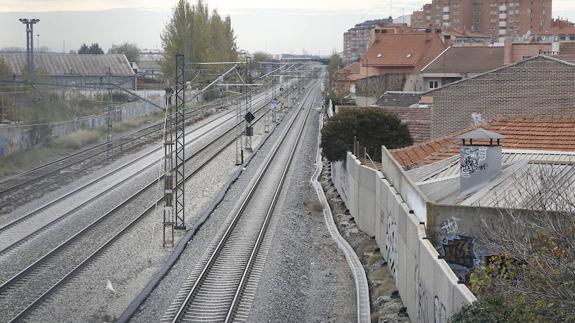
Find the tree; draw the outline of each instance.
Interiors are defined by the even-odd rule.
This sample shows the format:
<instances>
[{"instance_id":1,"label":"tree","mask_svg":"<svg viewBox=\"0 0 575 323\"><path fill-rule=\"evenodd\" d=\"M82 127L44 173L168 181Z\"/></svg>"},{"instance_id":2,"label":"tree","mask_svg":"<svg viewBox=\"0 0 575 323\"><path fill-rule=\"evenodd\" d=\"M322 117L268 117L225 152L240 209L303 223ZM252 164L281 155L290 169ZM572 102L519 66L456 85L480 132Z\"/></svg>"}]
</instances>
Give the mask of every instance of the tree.
<instances>
[{"instance_id":1,"label":"tree","mask_svg":"<svg viewBox=\"0 0 575 323\"><path fill-rule=\"evenodd\" d=\"M328 68L328 78L326 86L327 90L326 101L332 100L335 104L343 102L335 95L334 86L335 88L334 79L337 71L343 67L343 62L340 56L334 50L330 58Z\"/></svg>"},{"instance_id":2,"label":"tree","mask_svg":"<svg viewBox=\"0 0 575 323\"><path fill-rule=\"evenodd\" d=\"M10 105L12 105L12 98L8 95L2 92L6 91L9 87L8 85L0 83L0 122L7 118L8 110ZM12 76L13 74L11 68L4 61L0 56L0 80L12 80Z\"/></svg>"},{"instance_id":3,"label":"tree","mask_svg":"<svg viewBox=\"0 0 575 323\"><path fill-rule=\"evenodd\" d=\"M378 109L350 109L339 112L327 122L322 130L321 146L324 156L330 161L345 160L347 151L352 151L354 144L354 137L365 147L367 152L373 160L381 160L381 146L384 145L390 149L405 147L413 143L408 127L399 120L396 116L384 112Z\"/></svg>"},{"instance_id":4,"label":"tree","mask_svg":"<svg viewBox=\"0 0 575 323\"><path fill-rule=\"evenodd\" d=\"M493 254L488 263L481 265L470 277L470 288L478 297L480 301L464 309L458 317L466 318L456 322L477 321L477 318L490 315L484 304L493 299L501 300L500 310L504 309L512 314L511 321L536 322L575 322L575 200L564 173L564 169L556 165L535 164L513 179L516 194L501 192L498 197L507 208L502 210L496 218L483 218L484 233L479 237L483 248Z\"/></svg>"},{"instance_id":5,"label":"tree","mask_svg":"<svg viewBox=\"0 0 575 323\"><path fill-rule=\"evenodd\" d=\"M131 44L127 42L119 45L114 45L109 49L108 54L124 54L127 58L129 62L139 62L140 53L140 49L138 48L136 44Z\"/></svg>"},{"instance_id":6,"label":"tree","mask_svg":"<svg viewBox=\"0 0 575 323\"><path fill-rule=\"evenodd\" d=\"M340 56L334 51L331 56L329 61L328 70L330 78L331 79L334 74L342 67L343 63L343 62Z\"/></svg>"},{"instance_id":7,"label":"tree","mask_svg":"<svg viewBox=\"0 0 575 323\"><path fill-rule=\"evenodd\" d=\"M237 49L234 32L231 26L231 20L229 16L223 20L215 9L210 15L208 6L204 4L201 0L198 0L195 5L190 5L187 0L179 0L173 11L172 17L170 21L166 26L161 36L164 52L164 56L160 63L162 67L164 74L169 77L175 75L175 55L180 54L185 55L187 61L197 62L230 61L235 61L237 58Z\"/></svg>"},{"instance_id":8,"label":"tree","mask_svg":"<svg viewBox=\"0 0 575 323\"><path fill-rule=\"evenodd\" d=\"M12 77L13 73L9 65L0 57L0 80L12 80Z\"/></svg>"},{"instance_id":9,"label":"tree","mask_svg":"<svg viewBox=\"0 0 575 323\"><path fill-rule=\"evenodd\" d=\"M100 47L98 43L92 43L89 47L84 43L78 51L78 54L104 54L104 52Z\"/></svg>"},{"instance_id":10,"label":"tree","mask_svg":"<svg viewBox=\"0 0 575 323\"><path fill-rule=\"evenodd\" d=\"M267 62L272 61L273 58L271 54L262 51L258 51L254 53L253 56L252 62L254 63Z\"/></svg>"}]
</instances>

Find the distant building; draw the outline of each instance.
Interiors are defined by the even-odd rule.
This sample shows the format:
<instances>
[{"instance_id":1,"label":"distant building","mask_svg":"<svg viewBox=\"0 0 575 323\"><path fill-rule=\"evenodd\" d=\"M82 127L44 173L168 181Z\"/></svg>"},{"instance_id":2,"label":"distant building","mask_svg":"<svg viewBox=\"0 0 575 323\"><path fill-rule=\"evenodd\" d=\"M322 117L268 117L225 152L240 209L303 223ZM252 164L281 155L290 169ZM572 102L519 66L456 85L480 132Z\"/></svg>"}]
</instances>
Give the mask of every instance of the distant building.
<instances>
[{"instance_id":1,"label":"distant building","mask_svg":"<svg viewBox=\"0 0 575 323\"><path fill-rule=\"evenodd\" d=\"M81 86L96 85L99 83L108 83L108 78L113 83L124 88L131 89L135 89L135 83L136 75L125 55L121 54L94 55L88 54L39 53L38 53L34 53L34 62L37 75L41 75L49 83L61 85L70 85ZM22 53L0 53L0 55L11 69L16 80L24 80L27 76L26 52Z\"/></svg>"},{"instance_id":2,"label":"distant building","mask_svg":"<svg viewBox=\"0 0 575 323\"><path fill-rule=\"evenodd\" d=\"M552 16L552 0L494 0L490 1L480 0L434 0L429 4L424 5L422 9L413 13L412 27L422 29L429 28L449 30L454 29L479 33L491 36L495 39L501 37L515 37L530 34L536 34L548 31L551 26Z\"/></svg>"},{"instance_id":3,"label":"distant building","mask_svg":"<svg viewBox=\"0 0 575 323\"><path fill-rule=\"evenodd\" d=\"M422 32L407 31L409 32L391 33L384 33L376 34L373 43L361 60L361 74L365 77L369 77L386 74L401 74L413 76L407 80L405 86L405 91L415 91L417 86L415 83L415 78L422 68L426 66L448 47L449 43L441 33L436 33L432 31Z\"/></svg>"},{"instance_id":4,"label":"distant building","mask_svg":"<svg viewBox=\"0 0 575 323\"><path fill-rule=\"evenodd\" d=\"M159 51L144 51L140 52L140 59L138 65L139 69L138 74L145 79L163 80L163 75L162 70L159 62L163 57L163 52Z\"/></svg>"},{"instance_id":5,"label":"distant building","mask_svg":"<svg viewBox=\"0 0 575 323\"><path fill-rule=\"evenodd\" d=\"M564 42L575 41L575 24L566 20L554 19L551 24L550 28L543 32L538 33L533 37L535 41L558 42Z\"/></svg>"},{"instance_id":6,"label":"distant building","mask_svg":"<svg viewBox=\"0 0 575 323\"><path fill-rule=\"evenodd\" d=\"M369 20L356 25L345 33L344 34L344 47L343 62L346 64L358 61L365 53L371 42L372 27L387 25L393 23L392 17L388 18L375 20Z\"/></svg>"}]
</instances>

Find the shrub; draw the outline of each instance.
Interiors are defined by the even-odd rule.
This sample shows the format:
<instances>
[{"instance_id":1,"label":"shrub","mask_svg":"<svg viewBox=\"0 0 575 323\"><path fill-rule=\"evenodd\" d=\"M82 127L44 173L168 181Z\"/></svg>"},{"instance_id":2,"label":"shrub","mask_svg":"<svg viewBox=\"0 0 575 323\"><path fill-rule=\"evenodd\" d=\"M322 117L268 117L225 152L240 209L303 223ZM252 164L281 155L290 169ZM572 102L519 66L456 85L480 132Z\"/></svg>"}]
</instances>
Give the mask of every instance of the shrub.
<instances>
[{"instance_id":1,"label":"shrub","mask_svg":"<svg viewBox=\"0 0 575 323\"><path fill-rule=\"evenodd\" d=\"M381 150L381 146L385 145L389 149L399 148L411 145L413 141L409 132L407 125L403 124L396 116L386 113L379 109L351 109L340 112L327 122L321 132L322 133L321 146L324 156L330 161L345 160L347 151L351 151L353 148L354 137L365 147L370 157L376 160L380 160Z\"/></svg>"}]
</instances>

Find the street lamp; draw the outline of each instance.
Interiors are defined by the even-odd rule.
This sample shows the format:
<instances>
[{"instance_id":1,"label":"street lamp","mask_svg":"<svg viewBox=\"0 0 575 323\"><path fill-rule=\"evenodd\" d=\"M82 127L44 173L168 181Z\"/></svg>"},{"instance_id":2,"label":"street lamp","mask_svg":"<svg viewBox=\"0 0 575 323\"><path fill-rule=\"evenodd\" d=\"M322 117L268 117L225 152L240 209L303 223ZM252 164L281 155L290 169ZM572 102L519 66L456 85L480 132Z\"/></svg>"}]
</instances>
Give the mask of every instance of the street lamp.
<instances>
[{"instance_id":1,"label":"street lamp","mask_svg":"<svg viewBox=\"0 0 575 323\"><path fill-rule=\"evenodd\" d=\"M28 78L30 81L34 81L34 70L33 47L33 25L39 22L39 19L32 19L22 18L18 20L26 25L26 32L27 56L28 74Z\"/></svg>"}]
</instances>

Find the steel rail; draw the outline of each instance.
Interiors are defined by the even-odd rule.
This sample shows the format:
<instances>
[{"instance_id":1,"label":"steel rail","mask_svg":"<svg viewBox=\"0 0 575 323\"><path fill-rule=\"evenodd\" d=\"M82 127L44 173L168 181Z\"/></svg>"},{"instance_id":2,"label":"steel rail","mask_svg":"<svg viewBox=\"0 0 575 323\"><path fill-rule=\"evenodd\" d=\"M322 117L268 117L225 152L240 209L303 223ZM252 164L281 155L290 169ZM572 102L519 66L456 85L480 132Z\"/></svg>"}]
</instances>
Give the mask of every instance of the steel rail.
<instances>
[{"instance_id":1,"label":"steel rail","mask_svg":"<svg viewBox=\"0 0 575 323\"><path fill-rule=\"evenodd\" d=\"M233 319L241 298L241 296L245 288L260 249L264 239L272 216L275 210L276 205L283 188L287 175L290 169L297 149L311 111L312 111L312 106L309 107L307 113L299 131L294 145L290 153L289 159L284 169L279 182L275 190L271 205L269 207L265 217L264 222L261 228L247 264L240 281L226 317L225 322L231 322Z\"/></svg>"},{"instance_id":2,"label":"steel rail","mask_svg":"<svg viewBox=\"0 0 575 323\"><path fill-rule=\"evenodd\" d=\"M246 208L253 197L279 150L281 146L288 136L289 132L293 126L300 113L304 108L307 101L312 91L309 91L302 103L302 105L298 111L290 121L290 123L283 132L281 138L271 151L266 163L256 178L254 183L243 200L238 210L234 215L230 224L227 228L207 262L185 298L179 307L174 317L171 321L174 322L178 322L182 320L192 299L196 296L208 273L214 265L216 260L230 237Z\"/></svg>"},{"instance_id":3,"label":"steel rail","mask_svg":"<svg viewBox=\"0 0 575 323\"><path fill-rule=\"evenodd\" d=\"M55 224L104 195L110 192L109 191L114 189L133 179L131 176L125 179L106 190L99 193L71 210L41 226L41 227L26 235L4 248L0 250L0 256L8 252L32 237L42 232L51 226ZM25 216L15 220L0 228L0 232L4 231L29 217L42 211L41 209L36 209L33 214L30 213ZM156 149L117 169L104 176L109 176L142 159L157 151ZM218 129L218 126L213 126L205 132L199 137L191 139L193 140L187 145L191 145L210 133ZM242 122L233 124L232 128L213 140L215 141L220 139L231 131L234 131L241 126ZM263 109L264 109L267 104L264 98L264 104L262 105L253 112L257 113ZM144 171L155 166L157 161L143 168ZM210 125L212 123L208 123L196 129L189 131L189 133ZM267 111L263 115L258 117L255 122L257 122L266 115ZM186 160L188 160L198 155L199 151L195 153ZM224 124L230 120L231 120L235 117L231 117L220 124ZM262 101L262 99L258 99L256 103ZM69 195L62 198L64 199L70 196ZM45 207L44 209L53 205L53 204ZM70 193L73 194L78 191ZM221 116L225 117L226 115Z\"/></svg>"},{"instance_id":4,"label":"steel rail","mask_svg":"<svg viewBox=\"0 0 575 323\"><path fill-rule=\"evenodd\" d=\"M98 149L103 149L71 163L65 164L58 167L38 176L27 179L4 188L0 189L0 196L6 194L34 181L47 177L63 170L92 158L100 156L107 151L107 143L104 142L68 155L58 159L25 171L21 173L5 178L1 182L5 182L23 177L66 161ZM154 124L127 135L118 138L113 140L114 147L120 146L120 149L123 150L123 146L133 143L134 139L134 135L137 135L136 140L149 136L162 131L164 122L161 121ZM199 115L203 110L217 107L216 105L210 104L186 111L186 121ZM8 204L3 202L2 206ZM226 108L230 108L229 104Z\"/></svg>"},{"instance_id":5,"label":"steel rail","mask_svg":"<svg viewBox=\"0 0 575 323\"><path fill-rule=\"evenodd\" d=\"M37 214L61 201L62 201L77 193L82 191L107 178L121 171L139 161L162 149L162 147L158 147L139 157L134 160L115 169L87 183L65 194L18 218L13 220L6 224L0 226L0 233L27 219ZM187 135L202 128L207 127L214 121L222 121L219 125L224 124L227 122L236 118L235 111L230 110L229 112L206 124L200 126L196 129L189 130L186 134ZM264 104L258 109L263 109L267 104L265 101L265 96L262 94L256 101L257 104L264 100ZM203 134L204 135L218 129L217 127L213 127ZM194 142L201 138L193 139ZM225 118L225 120L220 120Z\"/></svg>"},{"instance_id":6,"label":"steel rail","mask_svg":"<svg viewBox=\"0 0 575 323\"><path fill-rule=\"evenodd\" d=\"M10 320L10 322L15 322L20 320L38 305L43 300L50 295L61 285L69 279L82 268L136 223L152 210L163 200L163 197L156 199L156 202L151 205L112 237L59 280ZM54 256L59 251L71 244L92 228L117 211L121 206L125 205L155 185L158 180L153 180L155 181L131 196L119 206L104 215L87 226L82 230L74 235L19 273L14 276L9 280L0 285L0 293L4 292L7 288L17 283L18 280L33 270L41 265L41 263L49 261L49 257ZM236 138L234 134L233 138L226 143L196 169L186 177L185 181L187 181L196 174L216 156L229 147L235 142ZM204 146L193 155L199 155L214 143L223 138L230 133L235 134L235 128L241 126L241 123L228 130L228 131ZM258 118L256 122L261 120L269 111L265 111ZM194 157L191 156L186 159L189 160Z\"/></svg>"}]
</instances>

